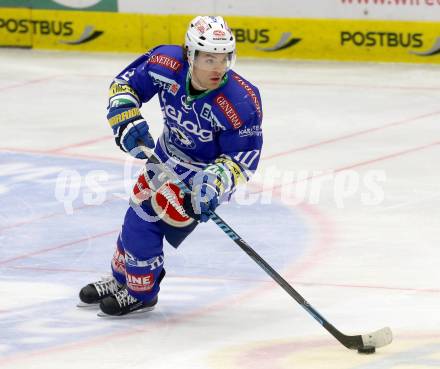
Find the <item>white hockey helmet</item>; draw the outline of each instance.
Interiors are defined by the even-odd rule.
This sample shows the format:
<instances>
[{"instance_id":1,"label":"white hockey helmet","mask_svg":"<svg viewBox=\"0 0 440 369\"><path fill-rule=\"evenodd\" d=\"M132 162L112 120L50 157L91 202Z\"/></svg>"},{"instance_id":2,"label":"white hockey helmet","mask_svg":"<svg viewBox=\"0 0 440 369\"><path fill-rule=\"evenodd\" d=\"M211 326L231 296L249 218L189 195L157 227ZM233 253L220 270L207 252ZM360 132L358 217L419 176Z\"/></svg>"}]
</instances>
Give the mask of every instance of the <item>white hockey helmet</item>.
<instances>
[{"instance_id":1,"label":"white hockey helmet","mask_svg":"<svg viewBox=\"0 0 440 369\"><path fill-rule=\"evenodd\" d=\"M192 68L197 51L202 51L210 53L225 53L229 54L228 69L231 69L235 63L236 47L235 39L231 30L225 21L222 16L198 16L190 22L187 30L185 40L185 47L187 51L188 60Z\"/></svg>"}]
</instances>

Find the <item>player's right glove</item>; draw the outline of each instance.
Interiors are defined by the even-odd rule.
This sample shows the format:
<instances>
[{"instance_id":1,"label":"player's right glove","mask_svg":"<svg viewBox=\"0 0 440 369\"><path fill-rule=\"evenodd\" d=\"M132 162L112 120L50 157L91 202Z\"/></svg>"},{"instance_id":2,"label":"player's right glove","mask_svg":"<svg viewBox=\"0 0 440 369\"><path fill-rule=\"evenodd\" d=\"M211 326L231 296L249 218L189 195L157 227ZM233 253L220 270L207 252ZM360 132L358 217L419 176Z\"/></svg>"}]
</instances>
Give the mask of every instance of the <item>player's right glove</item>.
<instances>
[{"instance_id":1,"label":"player's right glove","mask_svg":"<svg viewBox=\"0 0 440 369\"><path fill-rule=\"evenodd\" d=\"M107 117L111 127L112 127L116 143L122 151L129 153L133 156L139 159L147 159L146 155L138 148L140 142L145 144L149 148L154 148L155 144L153 139L149 131L149 127L147 123L140 113L139 108L133 107L128 108L121 108L111 109L108 114Z\"/></svg>"},{"instance_id":2,"label":"player's right glove","mask_svg":"<svg viewBox=\"0 0 440 369\"><path fill-rule=\"evenodd\" d=\"M198 172L193 178L192 191L188 200L188 196L185 197L184 202L184 208L188 215L200 222L207 222L210 218L210 213L216 209L219 204L219 198L224 192L227 185L228 179L222 167L215 164L211 164L202 171Z\"/></svg>"}]
</instances>

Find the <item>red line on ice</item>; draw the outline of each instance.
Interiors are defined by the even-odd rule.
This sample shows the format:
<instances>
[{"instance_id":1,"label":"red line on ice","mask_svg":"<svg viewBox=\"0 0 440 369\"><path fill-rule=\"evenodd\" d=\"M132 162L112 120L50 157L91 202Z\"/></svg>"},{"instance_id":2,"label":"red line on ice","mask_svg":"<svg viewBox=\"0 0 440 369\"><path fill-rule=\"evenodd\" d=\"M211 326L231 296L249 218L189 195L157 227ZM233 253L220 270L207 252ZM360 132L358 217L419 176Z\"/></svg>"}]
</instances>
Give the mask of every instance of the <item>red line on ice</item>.
<instances>
[{"instance_id":1,"label":"red line on ice","mask_svg":"<svg viewBox=\"0 0 440 369\"><path fill-rule=\"evenodd\" d=\"M296 86L326 87L349 88L373 89L380 90L402 90L415 91L419 90L428 91L440 91L440 86L414 86L392 85L379 85L357 84L344 83L344 84L316 82L292 81L284 82L286 81L284 81L255 80L255 84L282 85L295 87Z\"/></svg>"},{"instance_id":2,"label":"red line on ice","mask_svg":"<svg viewBox=\"0 0 440 369\"><path fill-rule=\"evenodd\" d=\"M53 76L49 76L31 80L29 80L13 84L12 85L0 86L0 91L7 91L11 89L23 87L28 85L33 84L43 83L56 78L60 76L61 75L51 75Z\"/></svg>"},{"instance_id":3,"label":"red line on ice","mask_svg":"<svg viewBox=\"0 0 440 369\"><path fill-rule=\"evenodd\" d=\"M360 162L345 166L329 171L317 175L313 175L306 178L275 186L265 189L263 189L249 193L252 194L279 189L285 186L306 181L325 176L332 173L336 173L345 170L351 169L368 165L373 163L382 161L405 155L411 153L419 151L439 145L440 141L437 141L432 143L416 147L406 150L397 152L387 155Z\"/></svg>"},{"instance_id":4,"label":"red line on ice","mask_svg":"<svg viewBox=\"0 0 440 369\"><path fill-rule=\"evenodd\" d=\"M46 151L49 153L55 153L63 151L74 148L82 147L94 144L99 142L106 141L113 139L114 137L110 135L105 135L107 136L104 136L93 139L88 140L74 144L68 145L61 147L53 149Z\"/></svg>"},{"instance_id":5,"label":"red line on ice","mask_svg":"<svg viewBox=\"0 0 440 369\"><path fill-rule=\"evenodd\" d=\"M261 160L269 160L277 157L284 156L297 152L306 150L328 144L344 140L370 133L378 131L392 127L402 125L420 120L425 118L434 116L440 114L440 111L436 111L434 112L428 113L398 121L389 123L381 126L375 127L368 129L359 131L329 139L325 140L312 144L296 148L291 149L263 157Z\"/></svg>"},{"instance_id":6,"label":"red line on ice","mask_svg":"<svg viewBox=\"0 0 440 369\"><path fill-rule=\"evenodd\" d=\"M31 257L37 255L56 250L59 250L63 248L84 242L94 239L112 234L118 232L119 228L115 230L108 231L94 235L79 239L61 244L49 247L28 253L9 258L8 259L0 260L0 266L14 261Z\"/></svg>"}]
</instances>

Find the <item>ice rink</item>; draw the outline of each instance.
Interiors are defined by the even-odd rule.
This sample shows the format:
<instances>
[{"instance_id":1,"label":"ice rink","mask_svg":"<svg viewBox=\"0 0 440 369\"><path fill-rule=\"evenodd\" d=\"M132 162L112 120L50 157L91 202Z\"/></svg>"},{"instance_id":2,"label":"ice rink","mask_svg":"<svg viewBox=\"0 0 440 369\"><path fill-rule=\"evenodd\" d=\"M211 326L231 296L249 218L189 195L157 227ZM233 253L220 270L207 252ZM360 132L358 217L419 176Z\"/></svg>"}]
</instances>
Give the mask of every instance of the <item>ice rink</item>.
<instances>
[{"instance_id":1,"label":"ice rink","mask_svg":"<svg viewBox=\"0 0 440 369\"><path fill-rule=\"evenodd\" d=\"M121 319L98 318L95 310L76 309L78 289L109 271L109 263L127 204L127 193L142 162L129 160L115 145L106 121L107 87L114 76L137 55L63 53L22 50L0 50L1 141L0 155L0 369L104 368L157 369L276 369L292 368L329 369L409 369L440 368L440 229L439 225L440 205L440 70L439 66L238 60L235 70L260 88L264 113L264 149L258 173L247 187L237 194L237 200L218 209L218 213L331 323L346 334L364 334L389 325L394 332L394 343L367 356L345 349L211 222L200 226L177 250L165 245L167 277L162 283L159 303L153 313ZM156 99L141 108L155 138L161 133L162 115Z\"/></svg>"}]
</instances>

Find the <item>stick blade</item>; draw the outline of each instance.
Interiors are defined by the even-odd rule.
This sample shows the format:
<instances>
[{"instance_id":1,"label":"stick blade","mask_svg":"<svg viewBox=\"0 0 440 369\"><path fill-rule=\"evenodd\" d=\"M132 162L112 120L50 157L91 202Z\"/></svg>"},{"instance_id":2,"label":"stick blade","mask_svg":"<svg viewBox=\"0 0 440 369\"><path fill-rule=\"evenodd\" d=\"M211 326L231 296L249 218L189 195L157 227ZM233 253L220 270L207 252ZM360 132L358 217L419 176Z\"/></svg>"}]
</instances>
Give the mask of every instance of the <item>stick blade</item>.
<instances>
[{"instance_id":1,"label":"stick blade","mask_svg":"<svg viewBox=\"0 0 440 369\"><path fill-rule=\"evenodd\" d=\"M368 334L362 335L362 339L364 346L374 346L375 348L379 348L387 345L391 343L393 339L393 335L391 329L388 327L386 327L381 329L374 332Z\"/></svg>"}]
</instances>

